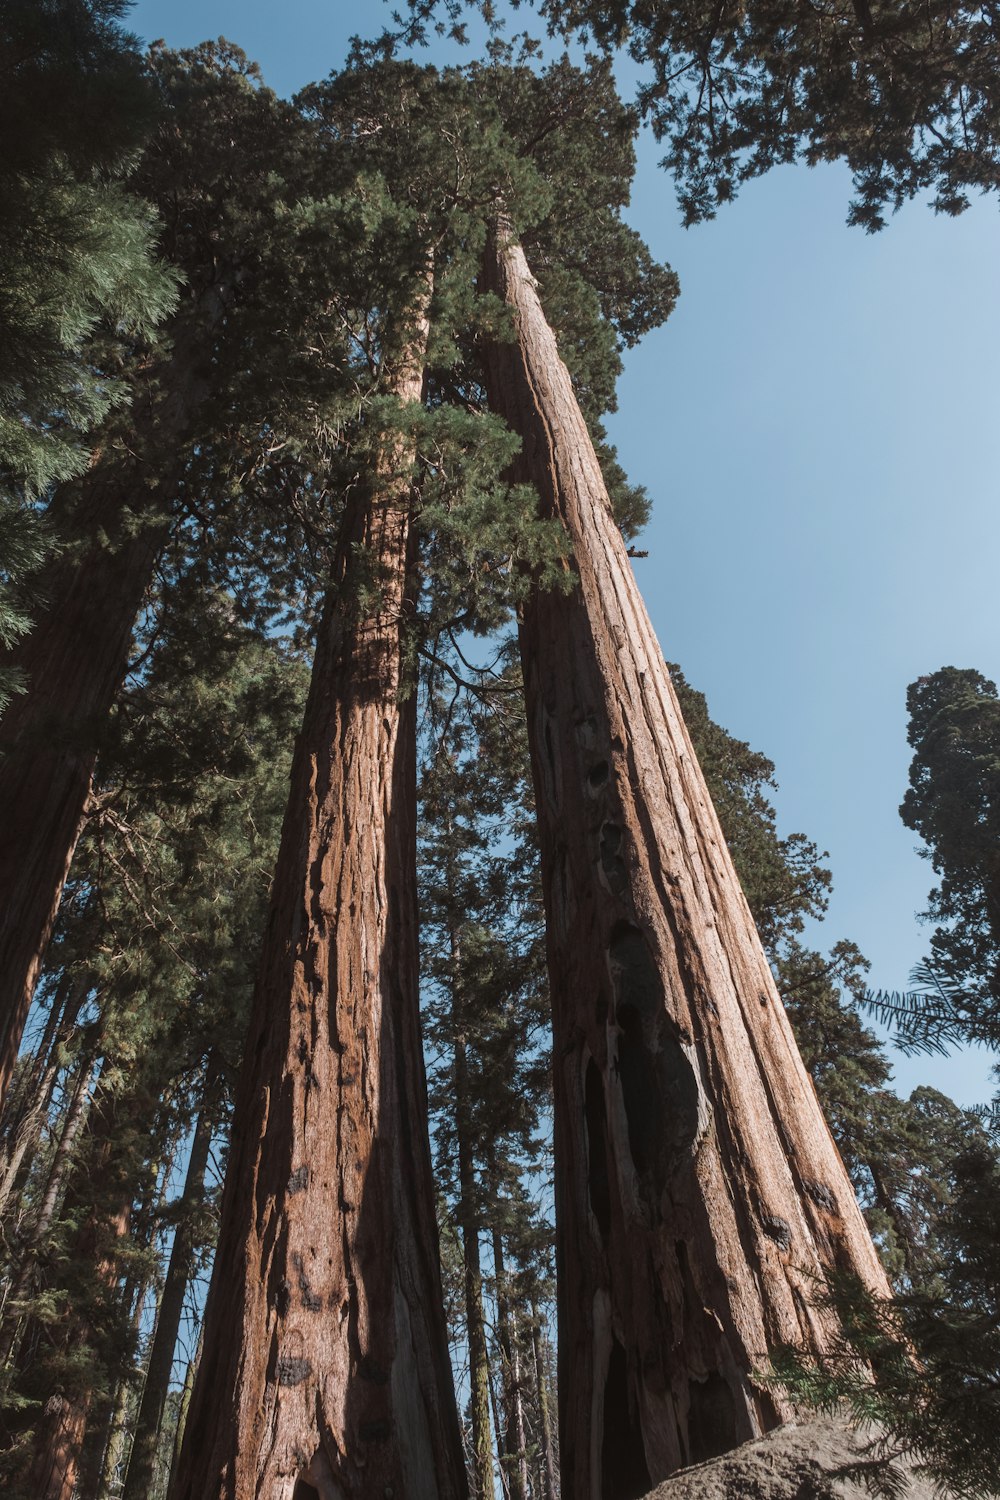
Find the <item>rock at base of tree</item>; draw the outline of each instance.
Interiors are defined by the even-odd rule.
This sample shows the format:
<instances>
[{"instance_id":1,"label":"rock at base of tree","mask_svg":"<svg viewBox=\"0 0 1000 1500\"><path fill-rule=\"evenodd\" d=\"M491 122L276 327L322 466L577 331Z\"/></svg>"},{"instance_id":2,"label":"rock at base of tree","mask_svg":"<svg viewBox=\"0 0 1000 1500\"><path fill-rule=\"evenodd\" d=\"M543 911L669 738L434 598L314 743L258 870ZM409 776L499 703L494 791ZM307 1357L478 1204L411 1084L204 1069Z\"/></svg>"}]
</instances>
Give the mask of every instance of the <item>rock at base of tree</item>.
<instances>
[{"instance_id":1,"label":"rock at base of tree","mask_svg":"<svg viewBox=\"0 0 1000 1500\"><path fill-rule=\"evenodd\" d=\"M656 1488L645 1500L871 1500L872 1493L859 1477L849 1478L849 1470L867 1457L869 1434L853 1431L845 1421L837 1418L818 1418L787 1424L720 1457L682 1471ZM930 1480L911 1474L907 1500L932 1500L936 1490Z\"/></svg>"}]
</instances>

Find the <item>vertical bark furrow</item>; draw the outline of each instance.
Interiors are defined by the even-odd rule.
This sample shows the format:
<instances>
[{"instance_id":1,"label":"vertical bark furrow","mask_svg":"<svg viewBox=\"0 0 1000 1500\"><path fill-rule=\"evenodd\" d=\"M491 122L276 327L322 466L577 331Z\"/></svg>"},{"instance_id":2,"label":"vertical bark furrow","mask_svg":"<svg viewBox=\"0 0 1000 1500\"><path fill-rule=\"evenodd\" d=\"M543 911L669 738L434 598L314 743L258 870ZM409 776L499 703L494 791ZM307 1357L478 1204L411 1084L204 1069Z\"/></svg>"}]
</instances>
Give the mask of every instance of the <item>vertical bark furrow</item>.
<instances>
[{"instance_id":1,"label":"vertical bark furrow","mask_svg":"<svg viewBox=\"0 0 1000 1500\"><path fill-rule=\"evenodd\" d=\"M541 839L553 1005L562 1486L572 1500L630 1500L641 1484L754 1435L781 1417L782 1410L754 1379L775 1344L796 1341L822 1353L833 1331L829 1314L809 1307L815 1274L832 1263L848 1267L881 1294L888 1288L775 989L618 531L591 441L521 250L501 233L489 253L485 281L513 309L518 343L493 345L488 357L489 398L524 441L516 477L535 482L542 514L563 522L577 583L572 593L535 593L523 611L521 641ZM634 1421L643 1452L632 1473L606 1461L611 1431Z\"/></svg>"}]
</instances>

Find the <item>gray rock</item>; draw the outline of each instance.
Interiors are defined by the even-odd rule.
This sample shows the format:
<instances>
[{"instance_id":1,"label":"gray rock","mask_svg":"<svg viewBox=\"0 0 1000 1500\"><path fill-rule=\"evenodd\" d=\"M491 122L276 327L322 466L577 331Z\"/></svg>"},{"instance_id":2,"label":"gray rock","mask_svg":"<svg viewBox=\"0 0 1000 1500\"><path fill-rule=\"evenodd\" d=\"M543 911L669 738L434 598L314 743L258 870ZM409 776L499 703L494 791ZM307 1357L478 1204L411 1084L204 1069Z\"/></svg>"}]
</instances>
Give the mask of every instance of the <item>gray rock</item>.
<instances>
[{"instance_id":1,"label":"gray rock","mask_svg":"<svg viewBox=\"0 0 1000 1500\"><path fill-rule=\"evenodd\" d=\"M864 1457L866 1439L838 1418L818 1418L787 1424L716 1459L679 1472L654 1490L646 1500L871 1500L871 1493L861 1481L844 1478L844 1470ZM928 1479L911 1476L907 1500L935 1500L935 1488Z\"/></svg>"}]
</instances>

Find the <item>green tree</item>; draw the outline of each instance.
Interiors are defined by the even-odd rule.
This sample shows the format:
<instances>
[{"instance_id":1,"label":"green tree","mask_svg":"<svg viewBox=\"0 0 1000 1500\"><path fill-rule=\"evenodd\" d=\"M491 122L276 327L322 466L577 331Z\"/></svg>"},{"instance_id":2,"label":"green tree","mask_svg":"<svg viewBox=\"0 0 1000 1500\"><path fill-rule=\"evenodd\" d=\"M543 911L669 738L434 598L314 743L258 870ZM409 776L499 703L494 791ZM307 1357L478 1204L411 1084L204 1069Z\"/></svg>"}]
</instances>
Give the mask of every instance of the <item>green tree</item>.
<instances>
[{"instance_id":1,"label":"green tree","mask_svg":"<svg viewBox=\"0 0 1000 1500\"><path fill-rule=\"evenodd\" d=\"M85 1078L100 1058L99 1087L58 1182L51 1149L66 1138L56 1111L50 1123L51 1138L23 1184L18 1217L9 1216L5 1344L21 1351L8 1369L4 1395L8 1442L5 1464L33 1496L44 1471L47 1496L68 1494L89 1445L99 1466L102 1417L123 1374L131 1378L135 1339L128 1327L138 1296L157 1270L149 1226L149 1187L188 1133L190 1117L201 1110L206 1066L220 1085L229 1085L242 1053L252 976L284 800L291 736L301 703L303 669L280 643L241 626L227 597L199 589L193 581L170 592L172 611L151 621L145 669L121 699L97 774L93 811L51 957L89 992ZM225 1096L214 1101L216 1125L226 1112ZM76 888L94 893L95 902L74 900ZM41 1421L47 1408L59 1422Z\"/></svg>"},{"instance_id":2,"label":"green tree","mask_svg":"<svg viewBox=\"0 0 1000 1500\"><path fill-rule=\"evenodd\" d=\"M6 833L0 857L0 1088L9 1074L82 820L96 753L126 667L134 628L168 540L183 531L196 537L224 576L244 566L247 540L271 547L276 594L302 582L287 559L328 497L314 495L326 452L354 407L359 364L332 288L355 294L349 271L356 242L366 231L365 200L351 194L335 141L324 150L306 117L262 86L256 71L239 50L221 42L185 53L153 52L148 68L159 109L159 126L145 148L132 181L161 212L161 251L184 276L185 292L173 316L150 337L117 342L112 363L129 389L130 405L110 412L95 437L98 452L86 473L56 488L46 513L65 547L33 581L38 597L31 630L3 659L31 685L9 705L0 725L0 810Z\"/></svg>"},{"instance_id":3,"label":"green tree","mask_svg":"<svg viewBox=\"0 0 1000 1500\"><path fill-rule=\"evenodd\" d=\"M117 24L127 7L116 0L8 0L0 17L2 69L0 195L3 205L3 232L0 236L0 651L7 652L30 625L31 581L57 537L42 523L38 505L51 485L80 472L89 459L85 440L112 406L128 399L128 388L102 360L93 336L100 330L119 338L144 337L167 315L175 299L175 276L156 260L156 213L128 183L140 148L153 123L155 100L133 40ZM13 691L25 688L25 675L0 657L0 714Z\"/></svg>"},{"instance_id":4,"label":"green tree","mask_svg":"<svg viewBox=\"0 0 1000 1500\"><path fill-rule=\"evenodd\" d=\"M537 9L552 31L567 36L582 34L606 52L623 51L642 68L637 102L658 138L666 143L664 163L674 174L686 222L709 218L744 182L781 163L845 160L853 172L855 193L849 217L871 231L882 226L886 214L916 194L930 191L935 209L955 215L968 206L971 196L1000 187L997 14L994 4L935 5L923 8L845 0L820 8L798 6L791 0L756 0L750 4L710 4L700 0L628 0L539 0ZM469 0L409 0L417 29L439 11L458 25ZM473 0L491 20L496 18L495 0Z\"/></svg>"},{"instance_id":5,"label":"green tree","mask_svg":"<svg viewBox=\"0 0 1000 1500\"><path fill-rule=\"evenodd\" d=\"M437 1182L462 1245L463 1273L460 1296L469 1373L472 1491L481 1500L493 1495L493 1443L490 1432L490 1404L500 1415L495 1447L505 1474L504 1493L524 1497L526 1464L525 1409L534 1356L529 1337L540 1305L546 1301L552 1225L539 1227L530 1192L548 1159L543 1140L549 1105L548 1007L544 968L544 936L523 710L516 672L508 668L495 679L433 702L432 728L421 788L421 918L424 1022ZM496 1337L490 1341L485 1260L492 1259ZM505 1252L520 1257L518 1276L504 1272ZM531 1271L534 1313L523 1284Z\"/></svg>"},{"instance_id":6,"label":"green tree","mask_svg":"<svg viewBox=\"0 0 1000 1500\"><path fill-rule=\"evenodd\" d=\"M940 1050L970 1042L1000 1046L1000 702L995 685L975 670L946 667L913 683L908 690L909 742L914 752L909 775L910 785L899 811L905 824L923 838L922 855L930 861L941 883L931 892L927 917L938 923L931 937L929 959L911 975L917 986L906 995L872 997L875 1010L897 1028L899 1044L916 1050Z\"/></svg>"}]
</instances>

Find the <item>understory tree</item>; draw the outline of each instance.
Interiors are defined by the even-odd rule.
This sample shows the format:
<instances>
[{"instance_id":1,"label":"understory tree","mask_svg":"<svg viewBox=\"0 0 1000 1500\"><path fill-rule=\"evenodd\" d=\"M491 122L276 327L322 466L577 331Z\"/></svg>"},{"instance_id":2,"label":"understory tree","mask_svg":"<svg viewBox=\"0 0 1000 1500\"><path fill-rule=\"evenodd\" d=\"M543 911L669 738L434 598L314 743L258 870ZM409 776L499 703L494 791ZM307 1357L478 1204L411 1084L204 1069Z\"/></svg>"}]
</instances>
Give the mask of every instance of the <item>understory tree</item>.
<instances>
[{"instance_id":1,"label":"understory tree","mask_svg":"<svg viewBox=\"0 0 1000 1500\"><path fill-rule=\"evenodd\" d=\"M119 704L95 781L95 804L38 1002L57 1018L21 1060L4 1117L6 1141L15 1145L28 1124L35 1144L31 1155L10 1152L5 1213L4 1385L5 1473L13 1492L63 1499L77 1486L93 1494L111 1434L109 1428L123 1379L133 1392L137 1334L155 1307L159 1246L174 1224L177 1256L188 1255L187 1267L171 1263L156 1321L163 1362L173 1358L179 1286L193 1275L192 1257L212 1231L199 1217L197 1185L170 1206L172 1162L183 1155L202 1115L211 1134L224 1125L230 1081L242 1052L251 979L283 802L289 736L301 698L301 668L282 644L240 624L230 599L189 585L180 590L180 613L151 621L146 664ZM46 1078L41 1109L23 1083L40 1072ZM146 1383L166 1378L151 1363Z\"/></svg>"},{"instance_id":2,"label":"understory tree","mask_svg":"<svg viewBox=\"0 0 1000 1500\"><path fill-rule=\"evenodd\" d=\"M551 1225L538 1205L549 1206L551 1167L547 1143L550 1067L542 911L522 704L517 674L510 669L454 694L444 687L431 719L426 767L421 782L421 926L425 1025L437 1188L447 1205L448 1227L460 1242L462 1268L455 1299L461 1309L460 1364L467 1371L470 1490L480 1500L494 1496L494 1454L504 1495L520 1500L553 1494L557 1464L547 1368Z\"/></svg>"}]
</instances>

